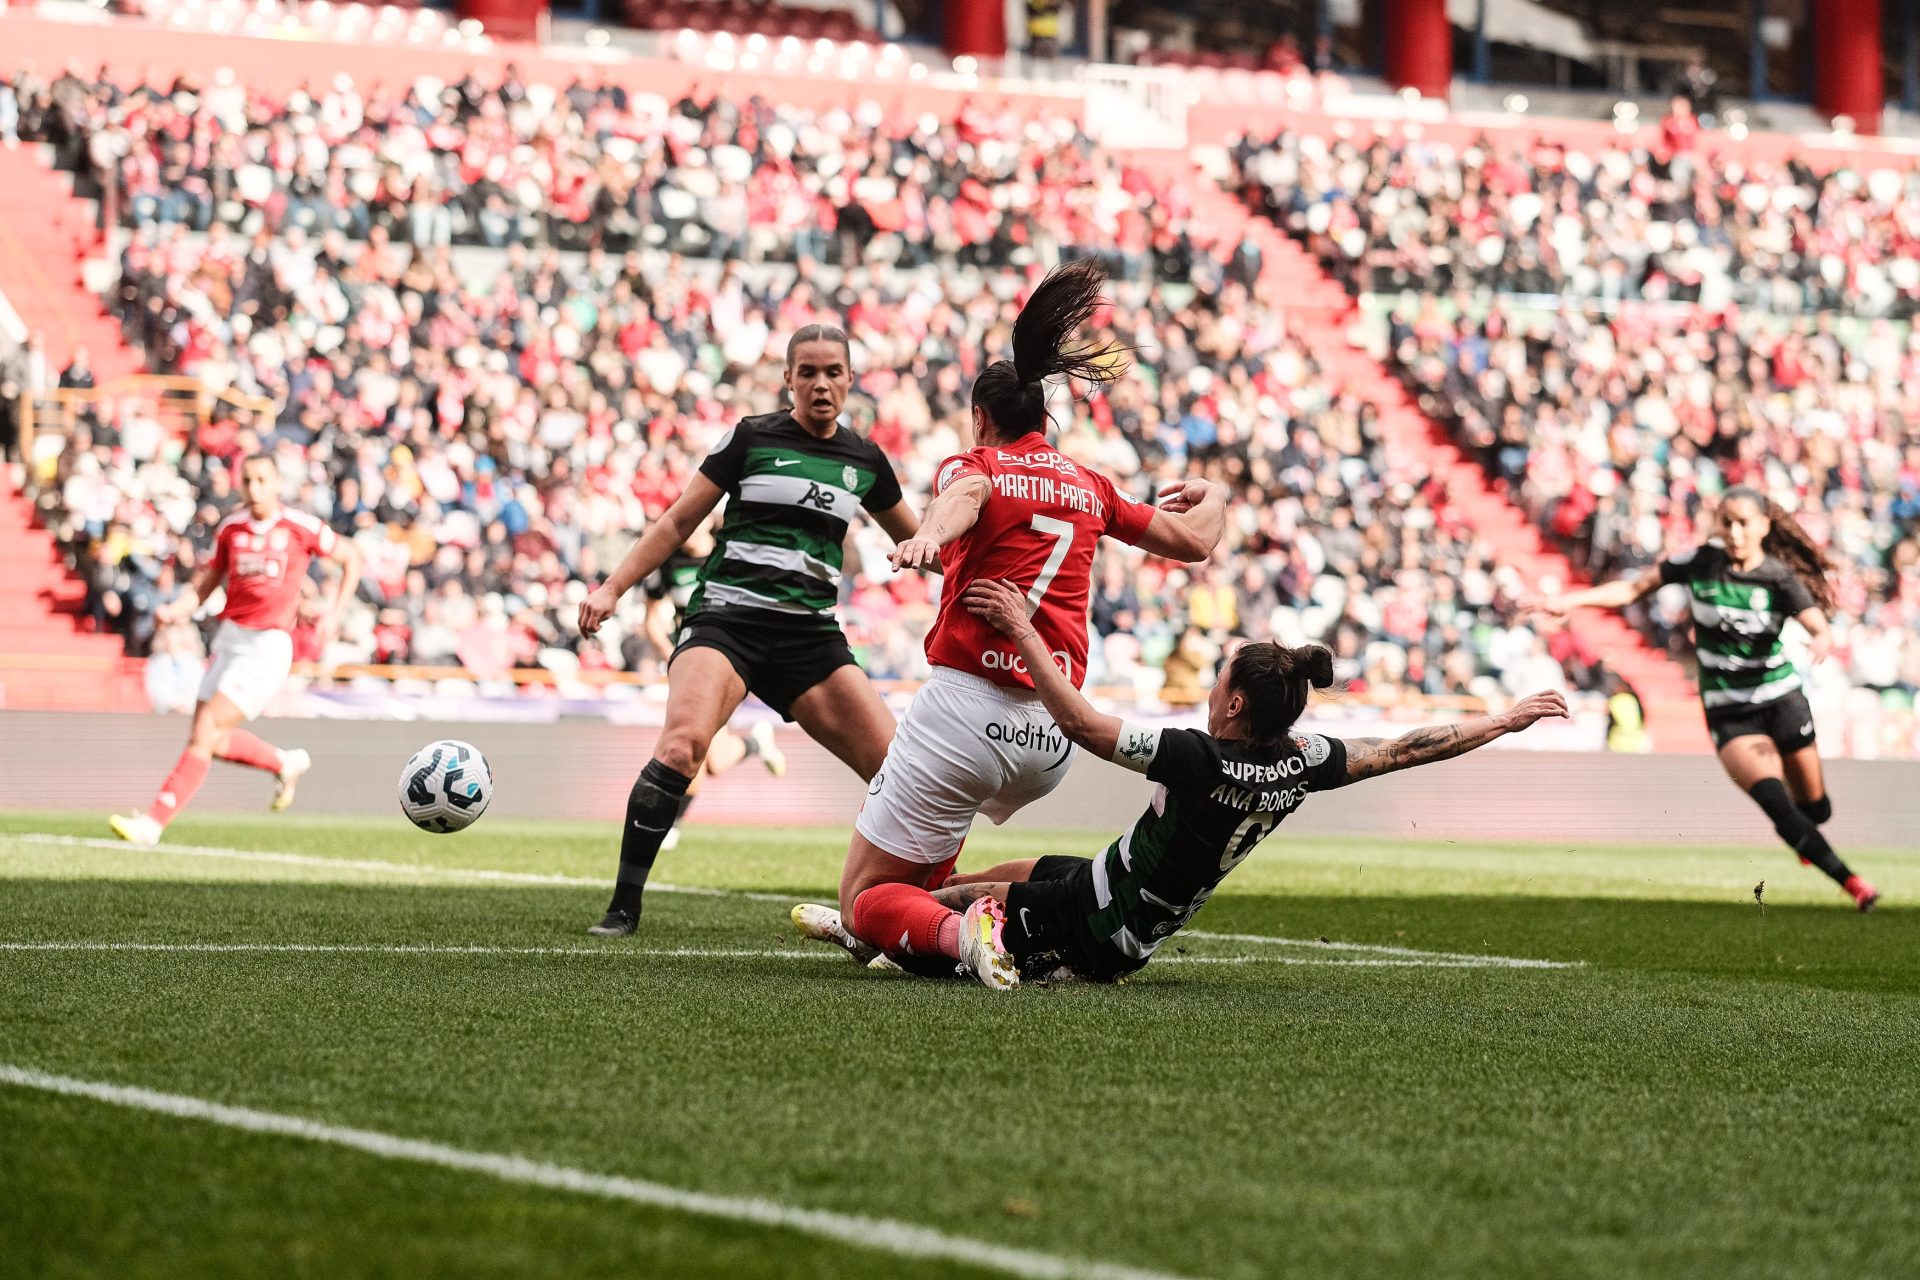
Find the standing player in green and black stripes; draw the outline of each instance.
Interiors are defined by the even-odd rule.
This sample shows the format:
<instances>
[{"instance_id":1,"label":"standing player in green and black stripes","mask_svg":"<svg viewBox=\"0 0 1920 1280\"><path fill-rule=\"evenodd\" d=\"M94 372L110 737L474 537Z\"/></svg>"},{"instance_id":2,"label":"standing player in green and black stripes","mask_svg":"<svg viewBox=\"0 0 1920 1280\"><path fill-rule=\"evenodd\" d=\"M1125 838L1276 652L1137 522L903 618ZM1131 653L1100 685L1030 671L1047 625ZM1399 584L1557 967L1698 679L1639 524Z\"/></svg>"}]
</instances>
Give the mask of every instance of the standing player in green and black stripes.
<instances>
[{"instance_id":1,"label":"standing player in green and black stripes","mask_svg":"<svg viewBox=\"0 0 1920 1280\"><path fill-rule=\"evenodd\" d=\"M690 784L715 737L750 691L869 780L879 768L893 736L895 721L860 669L833 614L839 592L844 540L862 508L897 542L913 536L919 524L880 448L838 423L851 383L850 345L843 330L815 324L798 331L788 347L785 377L792 410L744 419L716 445L675 503L643 532L608 579L580 605L581 633L594 635L626 591L661 567L700 527L724 496L729 502L713 549L699 572L669 666L667 714L656 747L629 796L616 887L604 919L589 931L598 936L630 935L638 923L645 883Z\"/></svg>"},{"instance_id":2,"label":"standing player in green and black stripes","mask_svg":"<svg viewBox=\"0 0 1920 1280\"><path fill-rule=\"evenodd\" d=\"M1719 539L1628 578L1544 600L1536 607L1558 617L1580 607L1621 608L1642 599L1669 584L1685 584L1690 592L1699 683L1707 724L1726 772L1767 814L1781 838L1808 864L1816 866L1843 888L1863 912L1878 901L1877 890L1840 860L1819 828L1831 815L1811 713L1799 672L1784 649L1782 630L1791 618L1806 628L1813 662L1823 661L1833 644L1826 614L1832 603L1826 556L1790 515L1757 490L1737 486L1723 495L1719 510Z\"/></svg>"},{"instance_id":3,"label":"standing player in green and black stripes","mask_svg":"<svg viewBox=\"0 0 1920 1280\"><path fill-rule=\"evenodd\" d=\"M671 654L688 604L699 582L703 566L715 546L714 527L720 519L711 517L689 541L671 555L657 573L645 580L641 588L650 599L644 623L644 636L657 652ZM744 734L726 725L713 737L701 769L696 772L686 794L679 801L675 819L660 847L663 853L677 848L686 815L706 777L720 776L747 759L758 759L775 778L785 773L785 758L774 739L772 724L757 719Z\"/></svg>"}]
</instances>

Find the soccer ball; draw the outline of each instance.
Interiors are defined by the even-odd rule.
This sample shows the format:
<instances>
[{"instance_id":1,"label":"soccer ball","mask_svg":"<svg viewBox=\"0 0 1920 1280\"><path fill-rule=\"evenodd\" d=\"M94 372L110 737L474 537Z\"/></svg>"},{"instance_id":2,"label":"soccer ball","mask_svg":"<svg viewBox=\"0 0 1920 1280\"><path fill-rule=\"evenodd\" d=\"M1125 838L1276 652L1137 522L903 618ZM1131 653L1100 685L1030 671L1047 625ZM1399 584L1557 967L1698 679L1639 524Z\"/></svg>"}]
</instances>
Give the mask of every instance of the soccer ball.
<instances>
[{"instance_id":1,"label":"soccer ball","mask_svg":"<svg viewBox=\"0 0 1920 1280\"><path fill-rule=\"evenodd\" d=\"M482 754L468 742L441 739L420 749L406 764L399 778L398 795L403 813L418 829L446 835L466 829L484 813L491 799L493 782L490 767Z\"/></svg>"}]
</instances>

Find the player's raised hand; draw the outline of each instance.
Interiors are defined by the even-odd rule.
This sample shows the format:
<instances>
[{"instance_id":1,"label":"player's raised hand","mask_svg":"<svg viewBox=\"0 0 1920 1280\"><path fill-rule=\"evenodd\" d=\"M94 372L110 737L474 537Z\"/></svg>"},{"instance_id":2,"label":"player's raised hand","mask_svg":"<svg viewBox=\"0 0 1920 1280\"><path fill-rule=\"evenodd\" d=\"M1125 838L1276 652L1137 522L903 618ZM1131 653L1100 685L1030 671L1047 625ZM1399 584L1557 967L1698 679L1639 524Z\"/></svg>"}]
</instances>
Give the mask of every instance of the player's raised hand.
<instances>
[{"instance_id":1,"label":"player's raised hand","mask_svg":"<svg viewBox=\"0 0 1920 1280\"><path fill-rule=\"evenodd\" d=\"M1572 612L1572 608L1562 596L1532 596L1523 598L1517 603L1516 612L1520 618L1537 617L1563 618Z\"/></svg>"},{"instance_id":2,"label":"player's raised hand","mask_svg":"<svg viewBox=\"0 0 1920 1280\"><path fill-rule=\"evenodd\" d=\"M1203 479L1193 479L1163 486L1157 493L1157 504L1161 509L1173 514L1181 514L1201 504L1217 486L1214 482Z\"/></svg>"},{"instance_id":3,"label":"player's raised hand","mask_svg":"<svg viewBox=\"0 0 1920 1280\"><path fill-rule=\"evenodd\" d=\"M919 569L939 562L940 545L933 539L922 535L915 535L897 544L889 554L889 561L896 570Z\"/></svg>"},{"instance_id":4,"label":"player's raised hand","mask_svg":"<svg viewBox=\"0 0 1920 1280\"><path fill-rule=\"evenodd\" d=\"M1505 715L1512 732L1518 732L1545 718L1569 718L1568 706L1564 695L1557 691L1544 691L1528 695L1509 708Z\"/></svg>"},{"instance_id":5,"label":"player's raised hand","mask_svg":"<svg viewBox=\"0 0 1920 1280\"><path fill-rule=\"evenodd\" d=\"M590 638L595 635L603 624L612 614L618 603L618 595L613 592L608 584L603 584L587 594L579 606L578 625L581 636Z\"/></svg>"},{"instance_id":6,"label":"player's raised hand","mask_svg":"<svg viewBox=\"0 0 1920 1280\"><path fill-rule=\"evenodd\" d=\"M1021 635L1031 627L1026 596L1014 585L1003 580L980 579L970 585L960 599L969 611L1011 638Z\"/></svg>"}]
</instances>

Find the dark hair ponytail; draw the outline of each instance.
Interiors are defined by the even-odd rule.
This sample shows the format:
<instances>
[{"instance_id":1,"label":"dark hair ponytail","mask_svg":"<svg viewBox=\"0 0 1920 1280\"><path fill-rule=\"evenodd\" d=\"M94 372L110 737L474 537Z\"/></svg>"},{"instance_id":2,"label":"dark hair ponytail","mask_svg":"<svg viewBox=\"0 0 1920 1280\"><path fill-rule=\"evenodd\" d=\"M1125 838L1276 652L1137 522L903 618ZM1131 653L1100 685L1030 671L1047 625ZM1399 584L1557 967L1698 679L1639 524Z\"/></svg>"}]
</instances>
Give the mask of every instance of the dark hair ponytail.
<instances>
[{"instance_id":1,"label":"dark hair ponytail","mask_svg":"<svg viewBox=\"0 0 1920 1280\"><path fill-rule=\"evenodd\" d=\"M1759 507L1769 522L1769 530L1762 544L1762 551L1786 564L1824 612L1831 613L1836 607L1831 580L1832 564L1827 554L1788 511L1758 489L1744 485L1729 489L1722 495L1721 504L1736 500L1750 501Z\"/></svg>"},{"instance_id":2,"label":"dark hair ponytail","mask_svg":"<svg viewBox=\"0 0 1920 1280\"><path fill-rule=\"evenodd\" d=\"M1334 684L1333 655L1324 645L1309 645L1291 648L1271 641L1248 642L1236 649L1225 675L1229 688L1247 698L1252 741L1263 747L1275 746L1301 716L1307 704L1310 688L1328 688Z\"/></svg>"},{"instance_id":3,"label":"dark hair ponytail","mask_svg":"<svg viewBox=\"0 0 1920 1280\"><path fill-rule=\"evenodd\" d=\"M1013 359L994 361L974 380L971 402L991 419L1002 438L1010 440L1044 428L1046 417L1043 383L1062 374L1102 383L1118 379L1127 369L1123 350L1112 347L1064 349L1066 341L1106 303L1101 291L1106 281L1105 268L1094 258L1063 264L1050 272L1032 294L1016 320L1012 332Z\"/></svg>"}]
</instances>

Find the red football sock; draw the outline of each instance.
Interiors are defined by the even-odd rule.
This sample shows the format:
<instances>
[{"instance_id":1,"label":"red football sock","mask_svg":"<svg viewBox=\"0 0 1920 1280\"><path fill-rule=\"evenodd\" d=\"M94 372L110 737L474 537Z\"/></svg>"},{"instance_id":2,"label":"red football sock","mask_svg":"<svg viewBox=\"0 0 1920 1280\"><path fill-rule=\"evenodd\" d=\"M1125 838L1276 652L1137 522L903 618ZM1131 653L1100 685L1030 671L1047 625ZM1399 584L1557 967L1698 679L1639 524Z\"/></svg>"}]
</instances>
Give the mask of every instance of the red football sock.
<instances>
[{"instance_id":1,"label":"red football sock","mask_svg":"<svg viewBox=\"0 0 1920 1280\"><path fill-rule=\"evenodd\" d=\"M205 781L210 769L210 760L184 752L166 779L148 815L164 827L189 803Z\"/></svg>"},{"instance_id":2,"label":"red football sock","mask_svg":"<svg viewBox=\"0 0 1920 1280\"><path fill-rule=\"evenodd\" d=\"M848 923L856 936L892 955L941 955L959 959L960 917L941 904L923 889L900 882L871 887L856 897Z\"/></svg>"},{"instance_id":3,"label":"red football sock","mask_svg":"<svg viewBox=\"0 0 1920 1280\"><path fill-rule=\"evenodd\" d=\"M218 755L222 760L275 773L281 769L281 758L279 750L243 728L235 728L229 731L227 749Z\"/></svg>"}]
</instances>

